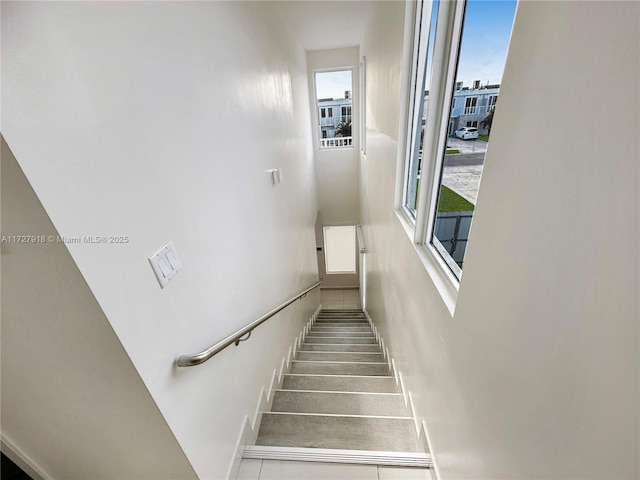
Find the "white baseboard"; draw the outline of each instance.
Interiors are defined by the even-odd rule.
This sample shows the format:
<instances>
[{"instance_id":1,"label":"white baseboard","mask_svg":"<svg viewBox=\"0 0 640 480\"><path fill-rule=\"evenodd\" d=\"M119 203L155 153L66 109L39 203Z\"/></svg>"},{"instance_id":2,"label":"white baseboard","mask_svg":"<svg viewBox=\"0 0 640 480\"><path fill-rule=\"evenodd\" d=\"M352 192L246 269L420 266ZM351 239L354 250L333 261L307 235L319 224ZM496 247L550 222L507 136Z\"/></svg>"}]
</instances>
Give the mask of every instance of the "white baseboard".
<instances>
[{"instance_id":1,"label":"white baseboard","mask_svg":"<svg viewBox=\"0 0 640 480\"><path fill-rule=\"evenodd\" d=\"M0 432L0 450L14 463L19 467L34 480L53 480L53 478L46 474L42 468L23 451L8 438L4 432Z\"/></svg>"},{"instance_id":2,"label":"white baseboard","mask_svg":"<svg viewBox=\"0 0 640 480\"><path fill-rule=\"evenodd\" d=\"M406 389L403 378L402 373L398 368L388 348L386 348L384 340L378 331L368 311L364 309L364 313L376 336L376 339L395 378L397 386L399 385L404 398L405 406L408 412L414 420L417 435L419 443L430 457L430 465L429 470L435 480L441 479L434 452L427 428L424 420L419 420L415 413L411 392Z\"/></svg>"}]
</instances>

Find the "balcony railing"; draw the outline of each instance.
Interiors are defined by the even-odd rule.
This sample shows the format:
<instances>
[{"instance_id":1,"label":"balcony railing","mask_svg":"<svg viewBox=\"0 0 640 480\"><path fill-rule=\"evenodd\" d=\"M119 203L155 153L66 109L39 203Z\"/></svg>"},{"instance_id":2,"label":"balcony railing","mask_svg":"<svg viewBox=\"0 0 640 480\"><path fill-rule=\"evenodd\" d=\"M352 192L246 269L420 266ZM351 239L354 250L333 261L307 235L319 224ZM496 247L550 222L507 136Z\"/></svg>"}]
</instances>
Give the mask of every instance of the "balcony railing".
<instances>
[{"instance_id":1,"label":"balcony railing","mask_svg":"<svg viewBox=\"0 0 640 480\"><path fill-rule=\"evenodd\" d=\"M349 147L353 145L353 137L335 137L331 138L320 138L320 149L328 148L332 148Z\"/></svg>"},{"instance_id":2,"label":"balcony railing","mask_svg":"<svg viewBox=\"0 0 640 480\"><path fill-rule=\"evenodd\" d=\"M352 121L352 116L350 115L341 115L341 122L344 122L350 124Z\"/></svg>"},{"instance_id":3,"label":"balcony railing","mask_svg":"<svg viewBox=\"0 0 640 480\"><path fill-rule=\"evenodd\" d=\"M320 125L323 126L334 126L336 122L337 123L333 117L327 117L323 118L320 118Z\"/></svg>"}]
</instances>

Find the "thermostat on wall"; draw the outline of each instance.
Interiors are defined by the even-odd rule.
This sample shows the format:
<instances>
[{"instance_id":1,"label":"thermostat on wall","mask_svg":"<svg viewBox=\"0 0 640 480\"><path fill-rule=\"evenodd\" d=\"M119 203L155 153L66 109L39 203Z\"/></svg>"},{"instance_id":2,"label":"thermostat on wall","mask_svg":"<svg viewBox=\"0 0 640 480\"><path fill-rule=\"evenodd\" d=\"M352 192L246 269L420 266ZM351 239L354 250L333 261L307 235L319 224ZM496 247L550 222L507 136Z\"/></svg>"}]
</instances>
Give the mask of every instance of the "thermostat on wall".
<instances>
[{"instance_id":1,"label":"thermostat on wall","mask_svg":"<svg viewBox=\"0 0 640 480\"><path fill-rule=\"evenodd\" d=\"M182 267L181 263L178 257L172 242L169 242L151 256L148 259L162 289L171 281Z\"/></svg>"}]
</instances>

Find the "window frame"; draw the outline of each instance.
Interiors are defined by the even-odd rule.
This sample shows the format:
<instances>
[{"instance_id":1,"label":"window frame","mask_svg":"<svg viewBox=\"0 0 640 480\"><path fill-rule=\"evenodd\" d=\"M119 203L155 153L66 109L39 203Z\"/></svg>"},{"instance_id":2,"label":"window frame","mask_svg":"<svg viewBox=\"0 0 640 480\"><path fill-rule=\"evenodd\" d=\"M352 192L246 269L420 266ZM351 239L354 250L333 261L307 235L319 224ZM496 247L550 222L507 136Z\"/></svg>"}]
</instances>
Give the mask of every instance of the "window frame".
<instances>
[{"instance_id":1,"label":"window frame","mask_svg":"<svg viewBox=\"0 0 640 480\"><path fill-rule=\"evenodd\" d=\"M316 151L329 151L343 149L349 149L356 148L355 145L357 138L354 134L353 127L358 125L358 120L352 115L351 119L352 129L352 133L351 137L334 137L322 138L322 132L321 118L319 108L334 108L329 106L320 107L318 103L319 100L317 92L317 74L337 72L350 72L351 80L351 94L350 98L351 102L350 106L353 112L353 104L356 98L354 82L354 76L356 73L356 68L352 66L347 66L343 67L317 68L309 71L312 77L312 82L311 99L316 108L313 120L314 124L314 144ZM328 146L322 147L323 141L334 138L350 138L351 140L347 142L343 142L335 141L341 145ZM326 118L333 118L333 116L323 117Z\"/></svg>"},{"instance_id":2,"label":"window frame","mask_svg":"<svg viewBox=\"0 0 640 480\"><path fill-rule=\"evenodd\" d=\"M432 68L429 89L429 97L424 134L420 181L415 217L405 204L409 190L408 175L413 155L417 155L416 144L419 148L419 130L422 122L424 81L428 49L428 38L433 2L420 0L408 6L405 18L412 33L405 38L405 49L410 49L409 77L405 85L404 96L407 124L400 127L405 129L404 150L399 156L402 166L398 170L396 189L396 215L413 243L417 253L452 315L454 313L460 282L431 240L434 236L436 210L444 155L449 127L449 114L456 88L456 71L462 36L466 0L439 1L432 64L440 68Z\"/></svg>"},{"instance_id":3,"label":"window frame","mask_svg":"<svg viewBox=\"0 0 640 480\"><path fill-rule=\"evenodd\" d=\"M360 79L360 100L359 104L360 110L359 118L360 124L360 150L362 154L366 156L366 85L366 56L362 56L359 73Z\"/></svg>"}]
</instances>

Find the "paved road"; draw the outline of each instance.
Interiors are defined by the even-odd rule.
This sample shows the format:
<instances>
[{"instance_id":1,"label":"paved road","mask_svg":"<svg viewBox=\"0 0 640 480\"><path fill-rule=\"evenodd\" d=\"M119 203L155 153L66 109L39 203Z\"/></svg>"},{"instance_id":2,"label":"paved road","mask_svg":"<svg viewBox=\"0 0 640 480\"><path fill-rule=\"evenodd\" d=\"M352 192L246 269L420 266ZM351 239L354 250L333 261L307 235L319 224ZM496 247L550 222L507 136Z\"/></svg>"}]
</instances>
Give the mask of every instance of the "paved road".
<instances>
[{"instance_id":1,"label":"paved road","mask_svg":"<svg viewBox=\"0 0 640 480\"><path fill-rule=\"evenodd\" d=\"M458 149L462 154L477 153L481 153L486 152L488 143L481 140L464 140L453 137L447 137L447 148Z\"/></svg>"},{"instance_id":2,"label":"paved road","mask_svg":"<svg viewBox=\"0 0 640 480\"><path fill-rule=\"evenodd\" d=\"M484 152L482 153L460 154L445 155L445 160L444 167L463 166L474 166L483 165L485 154Z\"/></svg>"}]
</instances>

